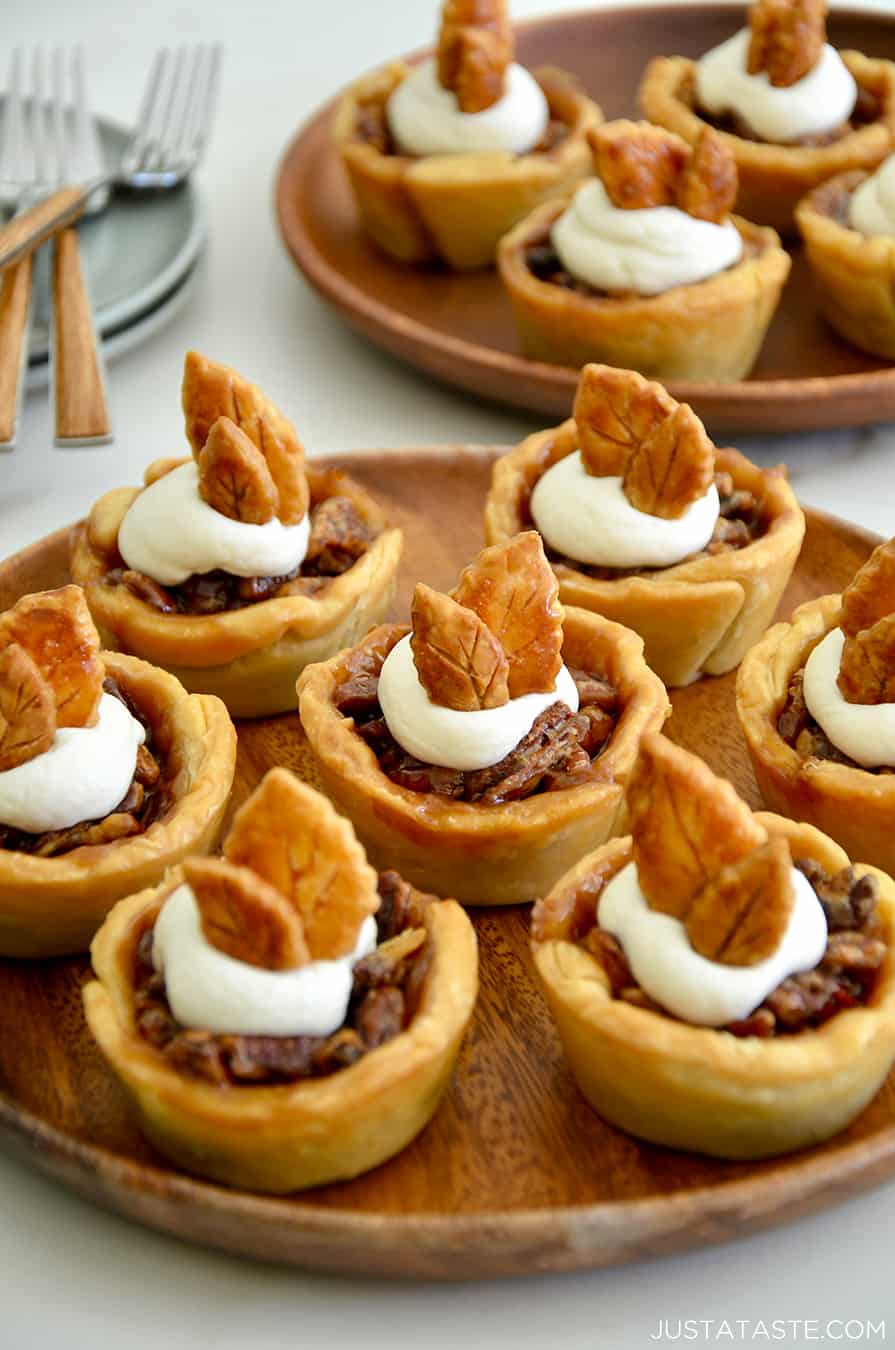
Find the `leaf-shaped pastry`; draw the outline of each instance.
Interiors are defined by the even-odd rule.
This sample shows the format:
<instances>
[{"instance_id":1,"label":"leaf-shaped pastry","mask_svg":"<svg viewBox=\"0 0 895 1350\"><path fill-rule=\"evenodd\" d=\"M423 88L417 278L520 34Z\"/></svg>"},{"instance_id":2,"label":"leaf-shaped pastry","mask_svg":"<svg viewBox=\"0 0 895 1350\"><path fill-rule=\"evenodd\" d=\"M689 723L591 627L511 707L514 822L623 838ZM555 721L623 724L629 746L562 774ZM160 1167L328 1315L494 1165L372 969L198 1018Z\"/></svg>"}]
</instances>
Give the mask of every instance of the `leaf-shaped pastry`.
<instances>
[{"instance_id":1,"label":"leaf-shaped pastry","mask_svg":"<svg viewBox=\"0 0 895 1350\"><path fill-rule=\"evenodd\" d=\"M222 416L212 426L205 444L198 457L199 491L203 499L214 509L223 515L242 522L264 524L275 517L279 503L279 495L265 459L246 434L230 418Z\"/></svg>"},{"instance_id":2,"label":"leaf-shaped pastry","mask_svg":"<svg viewBox=\"0 0 895 1350\"><path fill-rule=\"evenodd\" d=\"M455 93L460 111L467 113L475 113L493 105L502 96L506 69L512 61L514 48L513 33L505 0L448 0L443 7L437 54L439 83Z\"/></svg>"},{"instance_id":3,"label":"leaf-shaped pastry","mask_svg":"<svg viewBox=\"0 0 895 1350\"><path fill-rule=\"evenodd\" d=\"M310 959L300 917L287 899L255 873L247 868L216 858L191 858L183 864L184 876L194 893L203 931L209 942L219 950L236 959L252 965L272 970L292 969L306 965Z\"/></svg>"},{"instance_id":4,"label":"leaf-shaped pastry","mask_svg":"<svg viewBox=\"0 0 895 1350\"><path fill-rule=\"evenodd\" d=\"M690 154L688 144L674 133L646 122L618 120L599 125L588 133L598 175L612 203L622 209L639 209L675 204L678 181Z\"/></svg>"},{"instance_id":5,"label":"leaf-shaped pastry","mask_svg":"<svg viewBox=\"0 0 895 1350\"><path fill-rule=\"evenodd\" d=\"M579 449L587 472L597 477L622 476L625 472L631 452L675 410L676 403L660 384L648 381L635 372L589 363L581 371L573 412L577 428Z\"/></svg>"},{"instance_id":6,"label":"leaf-shaped pastry","mask_svg":"<svg viewBox=\"0 0 895 1350\"><path fill-rule=\"evenodd\" d=\"M749 966L768 959L779 947L790 921L796 897L792 879L792 861L789 846L784 838L777 835L741 860L722 867L695 896L684 921L692 948L712 961L733 966Z\"/></svg>"},{"instance_id":7,"label":"leaf-shaped pastry","mask_svg":"<svg viewBox=\"0 0 895 1350\"><path fill-rule=\"evenodd\" d=\"M377 874L370 866L349 822L335 811L329 801L282 768L271 769L235 815L223 849L227 860L250 868L290 901L301 918L308 947L313 959L333 959L350 953L356 944L361 923L378 909Z\"/></svg>"},{"instance_id":8,"label":"leaf-shaped pastry","mask_svg":"<svg viewBox=\"0 0 895 1350\"><path fill-rule=\"evenodd\" d=\"M510 699L527 693L552 691L562 664L562 609L558 597L558 583L544 553L541 537L534 530L517 535L506 544L488 547L464 570L452 595L458 604L474 611L500 643L508 663L507 685Z\"/></svg>"},{"instance_id":9,"label":"leaf-shaped pastry","mask_svg":"<svg viewBox=\"0 0 895 1350\"><path fill-rule=\"evenodd\" d=\"M778 87L791 86L806 76L818 64L826 38L826 0L760 0L750 9L749 20L751 33L747 61L748 74L767 73L771 85Z\"/></svg>"},{"instance_id":10,"label":"leaf-shaped pastry","mask_svg":"<svg viewBox=\"0 0 895 1350\"><path fill-rule=\"evenodd\" d=\"M636 509L657 517L678 519L692 503L705 495L714 480L714 448L701 422L688 405L679 403L672 413L633 450L624 475L623 490L628 499Z\"/></svg>"},{"instance_id":11,"label":"leaf-shaped pastry","mask_svg":"<svg viewBox=\"0 0 895 1350\"><path fill-rule=\"evenodd\" d=\"M854 636L863 630L870 628L881 619L895 612L895 538L877 546L842 594L840 626L847 636Z\"/></svg>"},{"instance_id":12,"label":"leaf-shaped pastry","mask_svg":"<svg viewBox=\"0 0 895 1350\"><path fill-rule=\"evenodd\" d=\"M100 642L81 587L69 585L60 589L32 594L21 598L13 608L0 616L0 642L17 642L31 656L45 680L51 685L55 701L57 727L92 726L96 721L105 672L100 650Z\"/></svg>"},{"instance_id":13,"label":"leaf-shaped pastry","mask_svg":"<svg viewBox=\"0 0 895 1350\"><path fill-rule=\"evenodd\" d=\"M412 630L411 643L414 661L420 681L433 702L441 706L466 711L498 707L508 702L508 662L499 641L475 612L422 583L417 583L411 613Z\"/></svg>"},{"instance_id":14,"label":"leaf-shaped pastry","mask_svg":"<svg viewBox=\"0 0 895 1350\"><path fill-rule=\"evenodd\" d=\"M767 834L729 782L716 777L703 761L656 733L642 737L639 758L626 789L634 853L641 888L652 909L685 920L695 896L720 869L744 859L767 841Z\"/></svg>"},{"instance_id":15,"label":"leaf-shaped pastry","mask_svg":"<svg viewBox=\"0 0 895 1350\"><path fill-rule=\"evenodd\" d=\"M304 451L292 425L257 387L245 380L229 367L212 362L195 352L188 352L185 361L182 397L187 437L197 458L205 444L212 426L221 416L226 416L239 426L264 457L279 495L278 517L286 525L297 524L307 512L309 496L304 464Z\"/></svg>"},{"instance_id":16,"label":"leaf-shaped pastry","mask_svg":"<svg viewBox=\"0 0 895 1350\"><path fill-rule=\"evenodd\" d=\"M675 204L690 216L715 223L722 223L733 209L738 189L738 174L734 156L718 131L706 124L697 140L677 183Z\"/></svg>"},{"instance_id":17,"label":"leaf-shaped pastry","mask_svg":"<svg viewBox=\"0 0 895 1350\"><path fill-rule=\"evenodd\" d=\"M895 612L855 635L847 637L844 645L837 682L844 698L850 703L870 705L895 702Z\"/></svg>"},{"instance_id":18,"label":"leaf-shaped pastry","mask_svg":"<svg viewBox=\"0 0 895 1350\"><path fill-rule=\"evenodd\" d=\"M143 477L145 486L150 486L177 468L189 462L189 457L175 457L162 457L151 462L144 471Z\"/></svg>"},{"instance_id":19,"label":"leaf-shaped pastry","mask_svg":"<svg viewBox=\"0 0 895 1350\"><path fill-rule=\"evenodd\" d=\"M21 646L14 642L0 650L0 773L17 767L49 749L53 742L56 730L56 713L52 690L33 660Z\"/></svg>"}]
</instances>

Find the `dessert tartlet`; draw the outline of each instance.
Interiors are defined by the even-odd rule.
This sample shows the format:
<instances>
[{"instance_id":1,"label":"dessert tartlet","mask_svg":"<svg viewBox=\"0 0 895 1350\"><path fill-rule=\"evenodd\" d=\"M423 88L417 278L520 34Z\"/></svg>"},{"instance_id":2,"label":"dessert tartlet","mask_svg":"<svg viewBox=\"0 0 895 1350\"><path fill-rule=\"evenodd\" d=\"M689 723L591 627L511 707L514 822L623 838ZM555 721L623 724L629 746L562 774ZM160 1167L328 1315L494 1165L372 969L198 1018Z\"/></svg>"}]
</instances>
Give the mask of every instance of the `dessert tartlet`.
<instances>
[{"instance_id":1,"label":"dessert tartlet","mask_svg":"<svg viewBox=\"0 0 895 1350\"><path fill-rule=\"evenodd\" d=\"M147 469L144 488L119 488L101 497L74 536L71 566L106 644L143 657L170 671L191 691L218 694L234 716L253 717L293 710L295 678L304 665L335 653L381 619L391 602L402 545L401 531L387 528L378 505L359 485L342 473L305 466L304 451L290 422L257 389L231 369L191 352L186 357L182 394L187 436L194 458L158 460Z\"/></svg>"},{"instance_id":2,"label":"dessert tartlet","mask_svg":"<svg viewBox=\"0 0 895 1350\"><path fill-rule=\"evenodd\" d=\"M664 686L644 664L640 638L616 624L558 603L557 586L536 534L529 532L481 553L464 571L451 596L417 585L410 626L385 625L371 631L359 646L304 672L298 683L301 719L328 795L352 821L374 864L395 866L411 883L472 905L518 903L540 896L573 861L623 827L623 784L633 764L642 732L661 727L670 710Z\"/></svg>"},{"instance_id":3,"label":"dessert tartlet","mask_svg":"<svg viewBox=\"0 0 895 1350\"><path fill-rule=\"evenodd\" d=\"M769 1157L819 1142L844 1129L876 1094L895 1057L895 884L889 876L863 864L852 865L840 846L812 827L770 814L753 815L728 783L716 778L700 760L657 736L647 736L628 790L632 836L612 841L580 862L535 909L531 928L535 967L578 1086L593 1107L612 1124L653 1143L733 1159Z\"/></svg>"},{"instance_id":4,"label":"dessert tartlet","mask_svg":"<svg viewBox=\"0 0 895 1350\"><path fill-rule=\"evenodd\" d=\"M849 342L863 350L895 361L895 156L890 156L873 175L857 170L837 176L816 189L797 205L796 219L812 271L819 305L830 325Z\"/></svg>"},{"instance_id":5,"label":"dessert tartlet","mask_svg":"<svg viewBox=\"0 0 895 1350\"><path fill-rule=\"evenodd\" d=\"M744 659L737 683L737 712L762 796L771 809L815 825L836 840L850 853L889 871L895 868L895 649L895 540L877 548L842 595L828 595L801 605L789 621L775 625Z\"/></svg>"},{"instance_id":6,"label":"dessert tartlet","mask_svg":"<svg viewBox=\"0 0 895 1350\"><path fill-rule=\"evenodd\" d=\"M578 186L572 196L540 206L501 241L498 256L500 275L512 303L525 355L578 368L590 360L629 368L666 380L735 381L745 377L755 362L791 266L776 232L729 214L736 196L736 166L718 131L706 126L692 149L677 135L649 124L617 120L590 132L597 176Z\"/></svg>"},{"instance_id":7,"label":"dessert tartlet","mask_svg":"<svg viewBox=\"0 0 895 1350\"><path fill-rule=\"evenodd\" d=\"M530 437L495 463L485 516L486 539L497 546L533 524L541 534L559 584L561 602L605 615L642 635L646 660L668 686L683 686L706 674L721 674L735 667L771 621L801 548L805 520L782 469L762 470L733 449L715 449L689 405L676 403L663 387L634 373L591 364L582 371L572 420Z\"/></svg>"},{"instance_id":8,"label":"dessert tartlet","mask_svg":"<svg viewBox=\"0 0 895 1350\"><path fill-rule=\"evenodd\" d=\"M187 855L207 853L217 840L235 769L236 735L224 705L214 697L189 695L173 676L130 656L102 650L81 589L73 585L24 597L0 617L0 956L49 957L84 951L114 901L152 883Z\"/></svg>"},{"instance_id":9,"label":"dessert tartlet","mask_svg":"<svg viewBox=\"0 0 895 1350\"><path fill-rule=\"evenodd\" d=\"M344 97L335 115L334 135L351 183L364 229L381 248L403 263L440 261L459 271L493 264L499 238L540 202L560 194L589 171L590 158L585 134L602 119L598 108L565 72L549 67L531 73L513 62L514 40L505 0L449 0L444 4L436 57L412 67L398 61L362 78Z\"/></svg>"},{"instance_id":10,"label":"dessert tartlet","mask_svg":"<svg viewBox=\"0 0 895 1350\"><path fill-rule=\"evenodd\" d=\"M760 0L749 9L749 25L695 62L684 57L656 58L649 64L640 88L640 104L647 117L695 144L707 124L718 129L735 158L739 176L737 210L747 218L795 234L794 213L798 201L824 181L847 170L873 170L895 145L895 64L851 51L838 52L826 42L825 0Z\"/></svg>"},{"instance_id":11,"label":"dessert tartlet","mask_svg":"<svg viewBox=\"0 0 895 1350\"><path fill-rule=\"evenodd\" d=\"M356 1176L395 1155L428 1123L448 1082L477 994L477 950L472 925L458 904L418 893L392 871L377 877L347 823L325 799L283 769L272 769L235 816L220 860L192 860L174 871L161 886L132 896L116 905L90 949L97 980L84 987L85 1016L100 1048L133 1100L143 1133L175 1165L229 1186L280 1193Z\"/></svg>"}]
</instances>

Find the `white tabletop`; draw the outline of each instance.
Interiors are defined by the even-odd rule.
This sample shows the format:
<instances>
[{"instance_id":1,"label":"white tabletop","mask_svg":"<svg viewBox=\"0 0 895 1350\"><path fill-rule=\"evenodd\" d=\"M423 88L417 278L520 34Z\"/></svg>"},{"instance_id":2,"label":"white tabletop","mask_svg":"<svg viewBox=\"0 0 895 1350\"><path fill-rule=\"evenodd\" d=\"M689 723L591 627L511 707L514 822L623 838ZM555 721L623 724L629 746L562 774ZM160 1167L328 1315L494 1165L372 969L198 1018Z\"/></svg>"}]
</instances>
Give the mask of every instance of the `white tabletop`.
<instances>
[{"instance_id":1,"label":"white tabletop","mask_svg":"<svg viewBox=\"0 0 895 1350\"><path fill-rule=\"evenodd\" d=\"M311 455L367 447L465 441L511 443L538 426L537 419L468 400L400 366L353 336L298 278L278 239L271 203L276 162L293 130L313 108L358 72L432 38L437 0L217 0L167 0L122 5L119 0L32 0L7 9L7 42L82 42L88 51L93 106L107 115L131 121L150 53L159 44L221 39L226 51L220 106L211 150L199 176L212 223L209 252L195 297L168 328L111 367L110 387L117 438L112 448L64 452L53 449L46 394L29 397L18 451L0 461L0 557L77 517L108 486L136 481L149 459L182 451L179 373L188 346L231 364L260 384L294 419ZM330 1346L537 1347L634 1349L683 1337L697 1343L805 1343L822 1339L882 1342L878 1322L888 1313L895 1338L895 1305L888 1256L894 1184L822 1216L731 1246L606 1273L447 1286L329 1279L246 1263L178 1243L106 1215L0 1156L0 1344L14 1350L50 1346L167 1350L212 1345L221 1350L313 1345L319 1335ZM786 459L801 499L888 535L893 532L889 463L894 428L743 440L740 448L764 464ZM516 16L588 6L588 0L513 0Z\"/></svg>"}]
</instances>

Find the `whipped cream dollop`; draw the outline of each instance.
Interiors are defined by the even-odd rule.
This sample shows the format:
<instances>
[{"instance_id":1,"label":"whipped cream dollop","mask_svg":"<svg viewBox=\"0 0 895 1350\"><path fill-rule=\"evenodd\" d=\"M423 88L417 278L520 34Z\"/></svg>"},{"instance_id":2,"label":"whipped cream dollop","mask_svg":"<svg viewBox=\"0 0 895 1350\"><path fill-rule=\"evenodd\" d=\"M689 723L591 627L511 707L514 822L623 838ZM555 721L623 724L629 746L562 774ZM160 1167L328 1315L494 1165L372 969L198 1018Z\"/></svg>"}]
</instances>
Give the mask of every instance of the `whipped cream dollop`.
<instances>
[{"instance_id":1,"label":"whipped cream dollop","mask_svg":"<svg viewBox=\"0 0 895 1350\"><path fill-rule=\"evenodd\" d=\"M467 711L452 709L432 703L417 674L409 634L396 644L382 666L378 689L379 702L391 734L407 752L425 763L462 771L472 771L496 765L527 735L538 716L557 701L562 701L575 713L579 707L577 687L565 666L561 667L553 692L531 693L510 699L503 707Z\"/></svg>"},{"instance_id":2,"label":"whipped cream dollop","mask_svg":"<svg viewBox=\"0 0 895 1350\"><path fill-rule=\"evenodd\" d=\"M863 181L852 194L849 206L849 222L852 228L869 237L878 236L895 236L895 155L891 155L878 170Z\"/></svg>"},{"instance_id":3,"label":"whipped cream dollop","mask_svg":"<svg viewBox=\"0 0 895 1350\"><path fill-rule=\"evenodd\" d=\"M684 924L673 916L652 912L641 889L634 861L620 870L605 887L598 905L598 924L620 941L632 972L641 988L665 1009L680 1019L703 1026L716 1027L747 1018L786 977L815 968L825 953L828 929L823 909L807 878L796 867L790 872L796 895L790 921L777 950L768 959L750 966L729 966L707 959L692 948Z\"/></svg>"},{"instance_id":4,"label":"whipped cream dollop","mask_svg":"<svg viewBox=\"0 0 895 1350\"><path fill-rule=\"evenodd\" d=\"M840 628L835 628L814 649L806 662L803 681L803 692L807 709L837 749L863 767L895 767L895 703L869 704L850 703L844 697L837 682L846 637Z\"/></svg>"},{"instance_id":5,"label":"whipped cream dollop","mask_svg":"<svg viewBox=\"0 0 895 1350\"><path fill-rule=\"evenodd\" d=\"M706 111L716 116L732 113L739 115L759 137L770 142L783 143L829 131L850 119L857 99L857 84L837 51L826 43L814 68L794 84L783 87L771 85L766 71L748 74L747 62L750 39L750 29L744 29L707 53L696 63L696 91L698 104Z\"/></svg>"},{"instance_id":6,"label":"whipped cream dollop","mask_svg":"<svg viewBox=\"0 0 895 1350\"><path fill-rule=\"evenodd\" d=\"M201 919L192 887L183 882L165 901L154 928L153 965L164 977L168 1002L176 1019L184 1026L204 1029L216 1034L329 1036L345 1021L353 980L353 966L377 946L376 917L368 915L361 924L354 951L336 960L316 960L294 970L271 971L240 961L215 948L202 932Z\"/></svg>"},{"instance_id":7,"label":"whipped cream dollop","mask_svg":"<svg viewBox=\"0 0 895 1350\"><path fill-rule=\"evenodd\" d=\"M144 573L164 585L178 585L194 574L220 569L239 577L286 576L300 565L306 554L310 530L308 515L295 525L285 526L276 516L264 525L234 520L213 509L200 495L198 465L191 461L171 471L139 493L125 515L119 530L118 549L127 566Z\"/></svg>"},{"instance_id":8,"label":"whipped cream dollop","mask_svg":"<svg viewBox=\"0 0 895 1350\"><path fill-rule=\"evenodd\" d=\"M104 693L100 699L97 722L91 727L58 728L52 745L44 752L17 767L0 772L0 823L12 828L36 834L67 828L85 821L99 820L110 814L125 797L134 775L138 749L145 739L145 729L118 698Z\"/></svg>"},{"instance_id":9,"label":"whipped cream dollop","mask_svg":"<svg viewBox=\"0 0 895 1350\"><path fill-rule=\"evenodd\" d=\"M436 61L429 60L413 68L390 95L386 110L390 131L399 149L405 154L421 156L498 151L519 154L532 150L542 139L549 120L549 107L543 91L529 71L514 62L506 70L503 95L492 106L477 113L466 113L460 110L455 93L439 84Z\"/></svg>"},{"instance_id":10,"label":"whipped cream dollop","mask_svg":"<svg viewBox=\"0 0 895 1350\"><path fill-rule=\"evenodd\" d=\"M621 476L597 477L588 473L578 450L560 460L542 475L531 494L530 509L536 528L551 548L580 563L617 568L670 566L703 549L711 538L721 508L714 482L705 495L694 502L676 519L660 518L636 509L624 494Z\"/></svg>"},{"instance_id":11,"label":"whipped cream dollop","mask_svg":"<svg viewBox=\"0 0 895 1350\"><path fill-rule=\"evenodd\" d=\"M590 179L579 188L567 210L557 219L550 234L553 247L565 269L578 279L599 290L611 292L632 290L649 297L676 287L703 281L737 263L742 255L742 238L731 220L719 224L695 218L673 205L627 210L614 205L600 179Z\"/></svg>"}]
</instances>

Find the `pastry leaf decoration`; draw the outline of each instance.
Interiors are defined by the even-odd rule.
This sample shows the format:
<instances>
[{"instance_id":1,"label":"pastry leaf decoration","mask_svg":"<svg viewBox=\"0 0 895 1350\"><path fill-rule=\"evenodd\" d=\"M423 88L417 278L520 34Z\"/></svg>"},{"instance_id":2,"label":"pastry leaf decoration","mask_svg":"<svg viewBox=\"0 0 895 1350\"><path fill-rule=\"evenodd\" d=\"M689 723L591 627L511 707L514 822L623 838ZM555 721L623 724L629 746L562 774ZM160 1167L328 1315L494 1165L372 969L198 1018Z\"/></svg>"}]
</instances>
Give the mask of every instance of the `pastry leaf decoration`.
<instances>
[{"instance_id":1,"label":"pastry leaf decoration","mask_svg":"<svg viewBox=\"0 0 895 1350\"><path fill-rule=\"evenodd\" d=\"M300 919L294 908L280 893L249 869L220 859L196 858L184 861L184 876L194 893L204 935L214 947L235 959L269 970L282 970L300 967L308 963L310 958Z\"/></svg>"},{"instance_id":2,"label":"pastry leaf decoration","mask_svg":"<svg viewBox=\"0 0 895 1350\"><path fill-rule=\"evenodd\" d=\"M679 404L671 414L633 450L624 474L623 490L634 508L657 517L676 518L681 516L689 504L705 495L714 480L714 449L700 421L687 404Z\"/></svg>"},{"instance_id":3,"label":"pastry leaf decoration","mask_svg":"<svg viewBox=\"0 0 895 1350\"><path fill-rule=\"evenodd\" d=\"M508 662L499 641L474 611L421 583L416 586L413 602L411 647L419 679L432 701L438 705L464 711L498 707L508 703Z\"/></svg>"},{"instance_id":4,"label":"pastry leaf decoration","mask_svg":"<svg viewBox=\"0 0 895 1350\"><path fill-rule=\"evenodd\" d=\"M675 204L678 181L690 156L689 145L679 136L649 123L619 120L599 125L588 134L594 156L597 173L612 203L621 209L632 210Z\"/></svg>"},{"instance_id":5,"label":"pastry leaf decoration","mask_svg":"<svg viewBox=\"0 0 895 1350\"><path fill-rule=\"evenodd\" d=\"M735 159L714 127L706 126L700 134L677 181L675 205L692 217L714 223L722 223L734 208L738 190L738 174Z\"/></svg>"},{"instance_id":6,"label":"pastry leaf decoration","mask_svg":"<svg viewBox=\"0 0 895 1350\"><path fill-rule=\"evenodd\" d=\"M56 716L53 692L34 661L20 645L13 642L0 651L0 773L15 768L49 749L53 742L56 730Z\"/></svg>"},{"instance_id":7,"label":"pastry leaf decoration","mask_svg":"<svg viewBox=\"0 0 895 1350\"><path fill-rule=\"evenodd\" d=\"M837 684L844 697L849 703L870 705L895 702L895 612L853 636L848 636L844 644Z\"/></svg>"},{"instance_id":8,"label":"pastry leaf decoration","mask_svg":"<svg viewBox=\"0 0 895 1350\"><path fill-rule=\"evenodd\" d=\"M735 966L752 965L768 958L776 951L789 923L795 898L791 876L792 861L788 845L782 837L775 837L740 861L729 864L713 875L694 899L685 919L688 936L694 949L712 961Z\"/></svg>"},{"instance_id":9,"label":"pastry leaf decoration","mask_svg":"<svg viewBox=\"0 0 895 1350\"><path fill-rule=\"evenodd\" d=\"M826 38L826 0L758 0L749 11L750 39L747 61L748 74L766 73L771 85L778 87L791 86L806 76L818 64Z\"/></svg>"},{"instance_id":10,"label":"pastry leaf decoration","mask_svg":"<svg viewBox=\"0 0 895 1350\"><path fill-rule=\"evenodd\" d=\"M860 631L870 628L881 619L895 612L895 538L878 546L859 570L843 593L840 626L847 637L856 636Z\"/></svg>"},{"instance_id":11,"label":"pastry leaf decoration","mask_svg":"<svg viewBox=\"0 0 895 1350\"><path fill-rule=\"evenodd\" d=\"M0 616L0 643L16 643L27 652L52 690L57 727L93 726L97 718L105 671L100 651L100 641L81 588L73 584L56 590L37 593L23 597L9 610Z\"/></svg>"},{"instance_id":12,"label":"pastry leaf decoration","mask_svg":"<svg viewBox=\"0 0 895 1350\"><path fill-rule=\"evenodd\" d=\"M198 457L199 491L203 499L216 511L233 520L263 525L275 517L279 503L279 494L265 459L246 434L228 417L222 416L212 425L205 444Z\"/></svg>"},{"instance_id":13,"label":"pastry leaf decoration","mask_svg":"<svg viewBox=\"0 0 895 1350\"><path fill-rule=\"evenodd\" d=\"M443 7L437 54L438 79L441 86L454 92L460 112L478 113L495 104L502 97L506 71L513 58L514 40L505 0L447 0Z\"/></svg>"}]
</instances>

